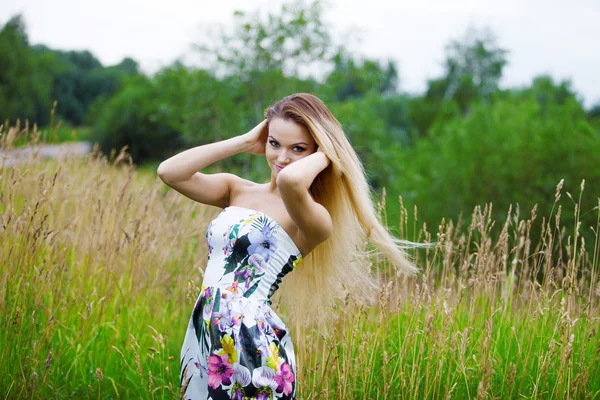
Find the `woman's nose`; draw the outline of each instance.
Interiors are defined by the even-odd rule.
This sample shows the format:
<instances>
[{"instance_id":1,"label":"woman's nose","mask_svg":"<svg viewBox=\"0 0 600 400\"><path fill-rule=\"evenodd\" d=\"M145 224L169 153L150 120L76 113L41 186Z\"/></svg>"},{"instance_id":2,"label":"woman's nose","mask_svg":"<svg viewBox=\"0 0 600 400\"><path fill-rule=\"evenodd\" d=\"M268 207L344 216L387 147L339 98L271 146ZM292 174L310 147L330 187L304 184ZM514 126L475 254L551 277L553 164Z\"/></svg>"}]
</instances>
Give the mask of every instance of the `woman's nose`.
<instances>
[{"instance_id":1,"label":"woman's nose","mask_svg":"<svg viewBox=\"0 0 600 400\"><path fill-rule=\"evenodd\" d=\"M289 162L290 159L289 154L286 150L281 150L278 155L278 162L282 163L286 163Z\"/></svg>"}]
</instances>

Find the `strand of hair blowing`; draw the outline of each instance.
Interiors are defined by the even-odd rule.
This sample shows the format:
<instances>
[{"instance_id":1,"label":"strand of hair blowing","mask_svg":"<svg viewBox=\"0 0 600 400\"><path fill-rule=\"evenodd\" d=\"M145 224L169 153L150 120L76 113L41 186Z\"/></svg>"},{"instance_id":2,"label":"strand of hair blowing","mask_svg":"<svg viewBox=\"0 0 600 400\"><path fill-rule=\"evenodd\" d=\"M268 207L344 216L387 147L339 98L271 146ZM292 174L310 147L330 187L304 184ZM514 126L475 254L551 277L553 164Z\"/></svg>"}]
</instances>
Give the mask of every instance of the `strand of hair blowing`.
<instances>
[{"instance_id":1,"label":"strand of hair blowing","mask_svg":"<svg viewBox=\"0 0 600 400\"><path fill-rule=\"evenodd\" d=\"M310 189L314 199L325 207L332 217L333 232L330 238L318 246L298 264L294 271L286 277L274 300L290 317L290 325L298 327L319 320L320 327L325 329L333 316L331 312L333 303L351 293L357 300L369 302L376 298L376 292L379 287L377 277L372 268L372 252L367 251L368 242L372 244L379 253L385 256L399 274L414 275L418 270L400 245L410 243L395 238L379 220L371 196L371 192L362 163L346 137L341 126L322 101L313 95L301 93L286 97L269 108L266 113L267 120L277 117L292 120L306 127L312 135L320 148L331 159L331 164L316 177Z\"/></svg>"}]
</instances>

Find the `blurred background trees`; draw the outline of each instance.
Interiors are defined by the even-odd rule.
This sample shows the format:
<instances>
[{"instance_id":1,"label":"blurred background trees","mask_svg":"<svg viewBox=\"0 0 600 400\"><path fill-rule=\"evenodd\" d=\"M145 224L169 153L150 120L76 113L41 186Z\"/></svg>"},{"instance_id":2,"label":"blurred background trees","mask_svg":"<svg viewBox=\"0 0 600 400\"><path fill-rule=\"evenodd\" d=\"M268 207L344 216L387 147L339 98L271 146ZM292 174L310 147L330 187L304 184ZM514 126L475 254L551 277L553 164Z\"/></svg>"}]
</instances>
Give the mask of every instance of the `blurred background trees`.
<instances>
[{"instance_id":1,"label":"blurred background trees","mask_svg":"<svg viewBox=\"0 0 600 400\"><path fill-rule=\"evenodd\" d=\"M470 213L475 205L494 202L494 216L502 220L511 204L528 213L536 202L543 216L551 212L556 184L564 178L566 190L576 194L582 179L586 178L586 189L593 193L582 210L593 208L600 189L600 103L587 111L569 81L555 82L551 76L539 75L526 87L502 89L498 85L509 59L509 50L501 48L490 30L470 28L463 37L450 41L445 50L442 74L429 80L424 94L404 94L398 66L392 61L369 59L334 42L331 30L322 20L323 4L317 0L310 3L299 1L285 5L276 13L268 14L235 12L231 29L215 29L194 47L205 64L194 67L175 62L150 77L140 71L137 61L127 58L114 66L104 66L88 51L63 51L29 43L23 18L15 16L0 29L0 117L12 124L18 119L48 126L53 102L57 101L57 118L72 126L90 126L90 139L99 142L106 153L127 145L136 164L154 165L180 150L244 133L261 120L265 109L281 97L296 92L312 92L323 98L339 121L364 163L374 191L379 194L386 187L389 222L394 226L399 216L398 196L403 196L406 206L419 205L421 219L435 227L444 216L455 219L462 213ZM264 159L240 154L217 164L216 168L236 172L255 180L268 180L269 172Z\"/></svg>"},{"instance_id":2,"label":"blurred background trees","mask_svg":"<svg viewBox=\"0 0 600 400\"><path fill-rule=\"evenodd\" d=\"M100 99L110 97L116 93L124 79L128 76L139 74L138 63L131 59L125 59L116 66L105 67L88 51L63 51L50 49L43 45L30 45L22 16L15 16L6 23L0 32L0 119L13 121L17 119L31 121L43 126L49 123L52 104L55 100L58 104L57 110L59 118L75 126L79 126L87 122L85 118L94 102Z\"/></svg>"}]
</instances>

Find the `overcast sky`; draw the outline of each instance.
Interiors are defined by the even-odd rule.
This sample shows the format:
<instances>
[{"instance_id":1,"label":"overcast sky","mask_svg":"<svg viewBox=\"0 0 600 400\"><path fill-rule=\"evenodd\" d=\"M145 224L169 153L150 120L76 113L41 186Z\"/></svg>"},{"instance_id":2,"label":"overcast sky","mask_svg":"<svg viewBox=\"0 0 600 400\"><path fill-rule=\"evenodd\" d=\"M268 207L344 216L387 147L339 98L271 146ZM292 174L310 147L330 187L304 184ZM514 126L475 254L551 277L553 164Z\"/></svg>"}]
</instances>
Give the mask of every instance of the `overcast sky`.
<instances>
[{"instance_id":1,"label":"overcast sky","mask_svg":"<svg viewBox=\"0 0 600 400\"><path fill-rule=\"evenodd\" d=\"M427 79L438 77L442 73L441 63L444 58L444 47L450 40L463 37L470 24L479 28L488 26L496 35L499 46L510 51L501 86L505 87L528 85L534 76L545 73L557 80L570 79L587 106L600 102L600 0L594 0L369 0L330 0L324 18L339 37L360 37L360 41L353 44L352 49L368 57L395 60L399 68L401 90L416 93L424 92ZM111 0L95 1L69 0L1 0L0 5L0 23L4 24L10 17L18 13L23 13L31 43L42 43L52 48L68 50L89 50L105 65L116 64L125 57L131 57L138 61L145 72L151 73L190 52L190 44L201 40L205 28L213 23L231 23L233 10L256 11L278 11L283 0L168 0Z\"/></svg>"}]
</instances>

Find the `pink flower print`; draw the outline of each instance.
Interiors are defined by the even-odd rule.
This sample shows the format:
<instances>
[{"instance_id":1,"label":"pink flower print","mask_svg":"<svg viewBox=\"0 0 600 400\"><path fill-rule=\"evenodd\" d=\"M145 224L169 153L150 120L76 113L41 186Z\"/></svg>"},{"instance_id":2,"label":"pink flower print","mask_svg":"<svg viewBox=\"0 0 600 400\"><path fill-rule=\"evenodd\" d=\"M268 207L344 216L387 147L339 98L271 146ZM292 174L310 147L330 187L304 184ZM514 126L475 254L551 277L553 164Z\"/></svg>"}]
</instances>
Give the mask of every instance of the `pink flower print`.
<instances>
[{"instance_id":1,"label":"pink flower print","mask_svg":"<svg viewBox=\"0 0 600 400\"><path fill-rule=\"evenodd\" d=\"M209 356L208 369L208 385L214 389L216 389L222 384L227 386L231 384L230 377L233 375L234 371L231 364L228 361L228 357L226 353L220 356L214 354Z\"/></svg>"},{"instance_id":2,"label":"pink flower print","mask_svg":"<svg viewBox=\"0 0 600 400\"><path fill-rule=\"evenodd\" d=\"M277 373L274 378L274 379L278 386L276 390L279 393L283 392L286 396L290 395L293 389L292 384L295 380L293 372L291 370L291 366L286 363L282 363Z\"/></svg>"}]
</instances>

